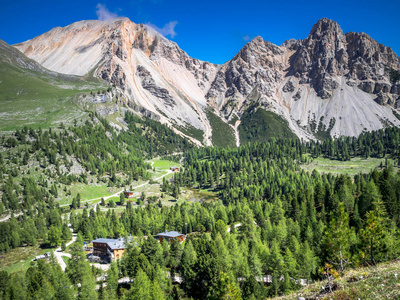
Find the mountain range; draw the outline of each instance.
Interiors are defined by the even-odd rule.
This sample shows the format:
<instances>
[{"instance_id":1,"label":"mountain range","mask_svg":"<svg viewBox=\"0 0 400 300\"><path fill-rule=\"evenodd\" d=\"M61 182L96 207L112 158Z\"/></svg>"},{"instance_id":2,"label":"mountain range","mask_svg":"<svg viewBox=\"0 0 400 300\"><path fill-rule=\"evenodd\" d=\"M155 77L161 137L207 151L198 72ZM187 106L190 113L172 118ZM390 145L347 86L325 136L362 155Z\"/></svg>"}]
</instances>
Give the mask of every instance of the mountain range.
<instances>
[{"instance_id":1,"label":"mountain range","mask_svg":"<svg viewBox=\"0 0 400 300\"><path fill-rule=\"evenodd\" d=\"M146 25L134 23L127 18L118 18L110 21L81 21L62 28L58 27L28 41L14 45L21 53L37 63L44 69L77 77L92 75L111 86L121 95L120 104L126 109L133 110L167 124L196 143L207 145L217 144L217 131L222 130L224 135L238 145L269 130L275 131L274 123L279 124L305 140L318 139L323 137L356 136L362 132L375 130L388 126L400 126L399 112L400 106L400 83L391 75L400 69L400 59L391 49L380 44L365 33L343 32L338 23L325 18L318 21L312 28L308 37L302 40L287 40L280 47L257 37L248 43L230 60L221 66L192 58L176 44Z\"/></svg>"}]
</instances>

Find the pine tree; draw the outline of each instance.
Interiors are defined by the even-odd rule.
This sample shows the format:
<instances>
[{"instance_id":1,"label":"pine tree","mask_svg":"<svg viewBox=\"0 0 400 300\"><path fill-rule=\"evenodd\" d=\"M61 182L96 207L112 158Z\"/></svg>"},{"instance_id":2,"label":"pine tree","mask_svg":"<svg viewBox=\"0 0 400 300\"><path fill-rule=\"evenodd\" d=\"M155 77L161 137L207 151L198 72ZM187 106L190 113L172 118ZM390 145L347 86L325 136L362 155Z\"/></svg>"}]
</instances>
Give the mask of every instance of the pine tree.
<instances>
[{"instance_id":1,"label":"pine tree","mask_svg":"<svg viewBox=\"0 0 400 300\"><path fill-rule=\"evenodd\" d=\"M118 279L119 271L116 262L111 262L109 270L107 272L107 285L106 289L109 291L109 295L111 295L116 296L116 294L118 286Z\"/></svg>"},{"instance_id":2,"label":"pine tree","mask_svg":"<svg viewBox=\"0 0 400 300\"><path fill-rule=\"evenodd\" d=\"M153 281L152 283L151 290L151 296L153 300L164 300L165 298L164 292L163 291L160 287L159 283L157 281Z\"/></svg>"},{"instance_id":3,"label":"pine tree","mask_svg":"<svg viewBox=\"0 0 400 300\"><path fill-rule=\"evenodd\" d=\"M48 233L48 240L51 246L53 247L59 245L61 241L61 232L59 228L55 226L52 225Z\"/></svg>"},{"instance_id":4,"label":"pine tree","mask_svg":"<svg viewBox=\"0 0 400 300\"><path fill-rule=\"evenodd\" d=\"M346 264L350 264L350 254L349 250L350 246L350 238L349 217L345 209L344 203L340 201L338 209L336 213L331 212L331 221L328 226L326 230L324 240L327 257L328 261L333 264L338 266L341 273L344 271Z\"/></svg>"},{"instance_id":5,"label":"pine tree","mask_svg":"<svg viewBox=\"0 0 400 300\"><path fill-rule=\"evenodd\" d=\"M225 299L240 300L242 299L239 288L233 279L233 276L223 272L221 272L218 281L216 288L211 291L210 294L212 294L211 299Z\"/></svg>"},{"instance_id":6,"label":"pine tree","mask_svg":"<svg viewBox=\"0 0 400 300\"><path fill-rule=\"evenodd\" d=\"M98 296L96 289L96 282L94 278L90 272L83 275L81 282L81 286L79 289L78 299L87 300L95 300L99 297Z\"/></svg>"},{"instance_id":7,"label":"pine tree","mask_svg":"<svg viewBox=\"0 0 400 300\"><path fill-rule=\"evenodd\" d=\"M139 269L136 276L136 277L132 286L129 299L136 300L153 300L152 295L151 284L149 279L145 272L140 268Z\"/></svg>"},{"instance_id":8,"label":"pine tree","mask_svg":"<svg viewBox=\"0 0 400 300\"><path fill-rule=\"evenodd\" d=\"M369 256L369 264L375 265L378 254L382 254L387 251L385 238L387 233L387 215L382 201L380 199L373 201L373 210L369 211L366 215L366 219L364 228L360 232L363 242L365 251L365 257Z\"/></svg>"}]
</instances>

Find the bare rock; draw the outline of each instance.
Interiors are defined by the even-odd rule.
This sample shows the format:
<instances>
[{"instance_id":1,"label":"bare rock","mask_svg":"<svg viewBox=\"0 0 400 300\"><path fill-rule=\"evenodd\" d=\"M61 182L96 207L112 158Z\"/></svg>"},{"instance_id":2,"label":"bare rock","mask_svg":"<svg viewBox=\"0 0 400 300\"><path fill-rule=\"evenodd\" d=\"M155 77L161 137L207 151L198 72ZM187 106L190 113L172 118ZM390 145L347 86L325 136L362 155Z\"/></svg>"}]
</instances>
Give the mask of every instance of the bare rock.
<instances>
[{"instance_id":1,"label":"bare rock","mask_svg":"<svg viewBox=\"0 0 400 300\"><path fill-rule=\"evenodd\" d=\"M292 82L292 81L289 80L284 86L283 89L282 87L283 92L287 93L288 92L292 92L296 89L295 88Z\"/></svg>"},{"instance_id":2,"label":"bare rock","mask_svg":"<svg viewBox=\"0 0 400 300\"><path fill-rule=\"evenodd\" d=\"M164 100L164 104L167 105L174 106L176 103L172 97L170 95L168 90L164 88L157 86L149 71L144 67L140 65L138 65L136 73L142 80L142 86L147 90L153 95L158 98Z\"/></svg>"}]
</instances>

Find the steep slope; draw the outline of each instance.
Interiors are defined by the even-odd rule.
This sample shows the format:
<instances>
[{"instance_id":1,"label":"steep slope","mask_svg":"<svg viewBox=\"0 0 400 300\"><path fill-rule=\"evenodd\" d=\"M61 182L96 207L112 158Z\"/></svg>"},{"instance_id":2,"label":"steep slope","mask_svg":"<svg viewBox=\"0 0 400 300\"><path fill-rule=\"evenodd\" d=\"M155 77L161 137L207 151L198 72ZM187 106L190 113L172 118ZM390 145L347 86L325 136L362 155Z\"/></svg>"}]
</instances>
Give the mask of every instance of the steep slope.
<instances>
[{"instance_id":1,"label":"steep slope","mask_svg":"<svg viewBox=\"0 0 400 300\"><path fill-rule=\"evenodd\" d=\"M328 131L334 138L343 135L355 136L366 130L374 130L391 125L400 126L399 120L394 116L392 109L400 108L399 86L390 81L388 68L400 69L399 57L389 48L379 44L365 34L350 33L344 34L337 23L327 19L321 19L312 29L309 36L304 40L289 40L279 47L257 37L249 43L231 60L220 69L207 95L209 102L217 104L226 117L231 118L235 115L241 116L248 106L254 102L266 109L275 112L289 121L289 127L300 137L313 139L317 131Z\"/></svg>"},{"instance_id":2,"label":"steep slope","mask_svg":"<svg viewBox=\"0 0 400 300\"><path fill-rule=\"evenodd\" d=\"M147 26L140 24L135 24L126 18L120 18L110 22L92 21L86 21L78 22L64 28L56 28L40 36L21 44L14 45L27 55L50 69L69 74L82 75L92 72L96 76L119 88L128 100L128 105L133 108L177 127L189 124L194 127L203 131L206 143L210 143L211 130L204 111L206 104L204 96L209 87L209 83L215 75L217 66L191 58L174 43L168 40Z\"/></svg>"},{"instance_id":3,"label":"steep slope","mask_svg":"<svg viewBox=\"0 0 400 300\"><path fill-rule=\"evenodd\" d=\"M305 139L312 139L329 134L335 138L341 135L356 136L366 130L376 130L386 126L400 126L400 122L392 112L400 108L400 85L390 80L389 69L400 70L400 59L390 48L381 45L364 33L344 33L336 22L326 19L319 20L312 28L308 37L303 40L290 40L278 46L257 37L242 48L234 58L221 66L200 61L190 57L174 43L143 24L135 24L125 17L106 22L96 21L84 21L75 23L63 28L56 28L38 37L15 46L28 56L54 71L77 75L92 74L117 87L127 100L126 106L168 124L184 132L204 132L204 144L211 144L212 130L206 112L209 105L236 131L236 139L239 144L238 129L242 115L251 106L255 112L257 106L277 114L287 121L287 126L298 136Z\"/></svg>"},{"instance_id":4,"label":"steep slope","mask_svg":"<svg viewBox=\"0 0 400 300\"><path fill-rule=\"evenodd\" d=\"M0 40L0 103L1 107L0 118L0 130L12 130L27 125L39 125L43 127L54 125L60 122L67 123L86 114L73 103L72 99L76 94L88 91L95 91L103 87L97 79L90 82L76 76L61 74L48 70L35 61L27 57L15 48Z\"/></svg>"}]
</instances>

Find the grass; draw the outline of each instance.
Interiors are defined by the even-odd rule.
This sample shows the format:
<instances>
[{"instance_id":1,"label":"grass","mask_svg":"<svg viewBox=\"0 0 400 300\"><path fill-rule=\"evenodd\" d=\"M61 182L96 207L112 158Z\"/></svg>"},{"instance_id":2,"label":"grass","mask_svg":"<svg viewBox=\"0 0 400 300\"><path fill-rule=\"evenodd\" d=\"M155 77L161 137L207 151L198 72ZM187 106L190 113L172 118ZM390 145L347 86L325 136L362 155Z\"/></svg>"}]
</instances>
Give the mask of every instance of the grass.
<instances>
[{"instance_id":1,"label":"grass","mask_svg":"<svg viewBox=\"0 0 400 300\"><path fill-rule=\"evenodd\" d=\"M93 185L87 184L89 185L81 184L75 184L70 188L72 195L77 195L75 194L80 193L81 199L83 201L102 197L111 195L112 194L109 190L109 188L105 185Z\"/></svg>"},{"instance_id":2,"label":"grass","mask_svg":"<svg viewBox=\"0 0 400 300\"><path fill-rule=\"evenodd\" d=\"M85 117L87 113L83 111L74 103L73 99L76 94L86 92L95 91L103 87L98 82L89 83L78 78L64 78L57 76L16 67L4 62L0 62L0 102L1 106L0 111L0 130L5 131L9 131L17 129L27 125L34 128L37 127L47 128L57 126L60 122L71 123L75 119L80 119Z\"/></svg>"},{"instance_id":3,"label":"grass","mask_svg":"<svg viewBox=\"0 0 400 300\"><path fill-rule=\"evenodd\" d=\"M369 158L367 159L359 157L352 158L350 161L345 161L331 160L323 157L319 157L314 159L309 163L301 165L302 168L309 171L316 170L321 173L345 174L350 175L355 175L359 173L368 173L373 169L385 164L385 158ZM388 161L391 162L390 158Z\"/></svg>"},{"instance_id":4,"label":"grass","mask_svg":"<svg viewBox=\"0 0 400 300\"><path fill-rule=\"evenodd\" d=\"M256 108L254 104L253 106L246 110L241 119L241 124L239 125L240 141L241 144L245 144L249 142L261 142L266 141L274 137L277 138L286 138L297 139L296 135L291 131L288 125L288 122L278 115L270 111L267 111L261 108Z\"/></svg>"},{"instance_id":5,"label":"grass","mask_svg":"<svg viewBox=\"0 0 400 300\"><path fill-rule=\"evenodd\" d=\"M69 262L70 264L71 258L67 256L66 256L62 256L62 258L66 265L68 266Z\"/></svg>"},{"instance_id":6,"label":"grass","mask_svg":"<svg viewBox=\"0 0 400 300\"><path fill-rule=\"evenodd\" d=\"M113 194L114 190L118 190L114 188L110 188L105 185L95 185L89 184L77 183L66 187L72 194L68 196L64 195L60 195L60 194L65 192L60 189L59 191L59 201L60 205L63 205L72 203L72 199L75 198L78 193L80 194L82 203L88 200L97 199L104 197L109 196Z\"/></svg>"},{"instance_id":7,"label":"grass","mask_svg":"<svg viewBox=\"0 0 400 300\"><path fill-rule=\"evenodd\" d=\"M10 274L12 273L26 271L31 265L32 261L34 257L45 253L50 251L53 249L44 249L39 247L41 246L37 245L35 246L18 247L0 255L0 270L5 270Z\"/></svg>"},{"instance_id":8,"label":"grass","mask_svg":"<svg viewBox=\"0 0 400 300\"><path fill-rule=\"evenodd\" d=\"M80 192L81 202L83 204L87 203L91 204L98 203L102 197L106 197L124 189L120 187L108 187L105 185L97 185L79 183L66 187L72 194L68 197L60 195L59 202L62 205L71 204L74 197ZM135 198L139 198L143 191L148 196L161 196L160 183L163 183L161 178L158 183L150 184L145 184L144 186L136 187L146 182L144 181L138 181L131 184L134 195ZM149 170L153 179L159 178L161 176L166 174L171 167L175 166L180 168L182 164L166 160L157 159L153 159L149 162L154 162L153 167L155 168L155 172ZM111 197L105 201L106 205L110 199L115 203L120 203L120 197ZM123 207L118 206L114 209L118 211L126 209L124 205ZM175 175L172 173L164 177L168 179ZM102 208L102 210L110 209L107 206ZM60 189L59 188L59 194L65 192Z\"/></svg>"},{"instance_id":9,"label":"grass","mask_svg":"<svg viewBox=\"0 0 400 300\"><path fill-rule=\"evenodd\" d=\"M173 162L166 160L161 160L155 159L151 161L154 161L153 167L157 169L165 170L169 170L172 167L176 167L174 166L180 167L180 164L175 162Z\"/></svg>"},{"instance_id":10,"label":"grass","mask_svg":"<svg viewBox=\"0 0 400 300\"><path fill-rule=\"evenodd\" d=\"M232 148L236 147L236 142L235 137L234 130L218 116L215 114L209 109L206 113L209 121L212 128L212 142L215 146L224 147L230 147Z\"/></svg>"},{"instance_id":11,"label":"grass","mask_svg":"<svg viewBox=\"0 0 400 300\"><path fill-rule=\"evenodd\" d=\"M365 300L370 299L400 299L400 261L393 261L391 262L384 263L371 267L363 267L346 271L342 278L336 279L337 289L331 294L321 294L320 290L324 283L320 281L311 284L291 294L277 298L283 300L299 299L299 297L303 297L306 299L332 299L336 300L349 299L361 299Z\"/></svg>"}]
</instances>

